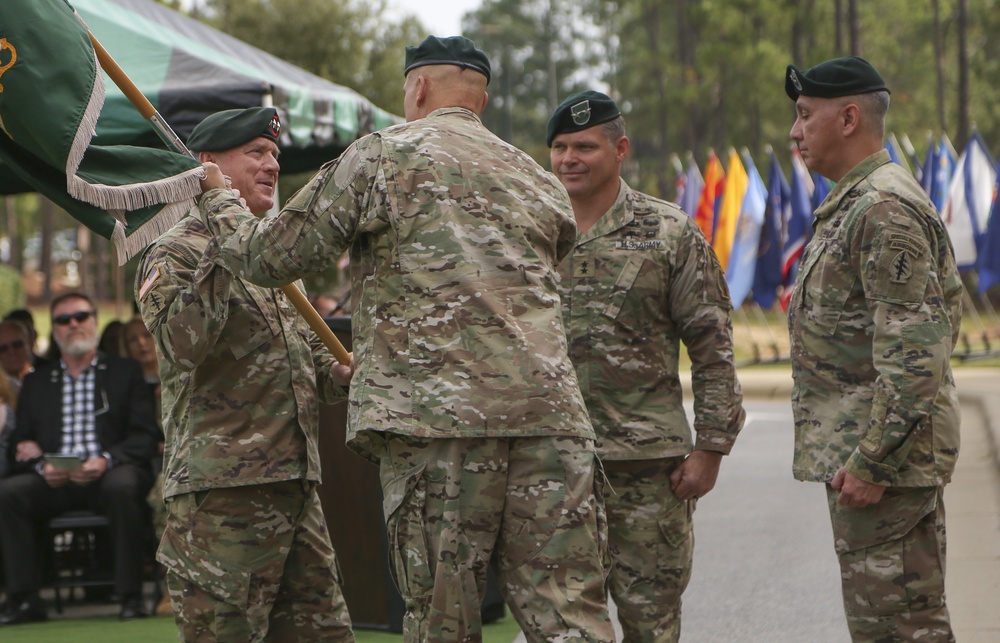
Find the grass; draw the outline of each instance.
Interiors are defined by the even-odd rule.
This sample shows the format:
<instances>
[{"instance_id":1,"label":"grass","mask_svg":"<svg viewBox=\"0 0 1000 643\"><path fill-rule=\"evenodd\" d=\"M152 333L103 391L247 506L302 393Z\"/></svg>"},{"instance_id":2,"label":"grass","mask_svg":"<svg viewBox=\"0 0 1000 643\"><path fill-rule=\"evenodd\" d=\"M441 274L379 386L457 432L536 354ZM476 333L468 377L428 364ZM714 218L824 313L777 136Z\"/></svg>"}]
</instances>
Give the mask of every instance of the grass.
<instances>
[{"instance_id":1,"label":"grass","mask_svg":"<svg viewBox=\"0 0 1000 643\"><path fill-rule=\"evenodd\" d=\"M160 643L175 642L179 640L177 629L173 617L158 617L122 622L115 616L97 616L80 618L60 618L41 623L3 628L0 639L6 643L64 643L68 641L100 641L104 643ZM514 619L508 614L497 622L484 626L483 643L511 643L520 631ZM400 643L403 635L368 630L355 630L356 643Z\"/></svg>"},{"instance_id":2,"label":"grass","mask_svg":"<svg viewBox=\"0 0 1000 643\"><path fill-rule=\"evenodd\" d=\"M739 309L733 315L735 358L738 366L759 368L787 361L789 353L789 341L785 313L779 310L764 311ZM988 311L974 315L966 313L963 318L963 333L955 352L953 366L1000 367L1000 322L995 313ZM98 306L99 331L103 332L106 325L113 320L127 321L132 315L131 308L117 306L112 302L101 302ZM47 306L33 306L32 309L40 344L47 343L51 328ZM683 373L691 367L686 352L682 349L680 368Z\"/></svg>"}]
</instances>

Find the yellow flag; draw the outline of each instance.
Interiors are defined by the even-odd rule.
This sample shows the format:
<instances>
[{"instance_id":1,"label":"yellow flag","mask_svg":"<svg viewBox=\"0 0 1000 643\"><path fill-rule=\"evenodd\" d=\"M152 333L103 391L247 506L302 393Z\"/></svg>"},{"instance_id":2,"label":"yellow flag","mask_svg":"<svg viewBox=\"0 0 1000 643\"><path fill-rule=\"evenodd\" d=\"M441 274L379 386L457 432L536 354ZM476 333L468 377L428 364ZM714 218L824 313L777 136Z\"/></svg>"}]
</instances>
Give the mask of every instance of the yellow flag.
<instances>
[{"instance_id":1,"label":"yellow flag","mask_svg":"<svg viewBox=\"0 0 1000 643\"><path fill-rule=\"evenodd\" d=\"M738 220L742 207L743 200L748 186L748 175L736 150L731 148L729 158L724 189L713 240L713 247L723 269L726 269L733 245Z\"/></svg>"}]
</instances>

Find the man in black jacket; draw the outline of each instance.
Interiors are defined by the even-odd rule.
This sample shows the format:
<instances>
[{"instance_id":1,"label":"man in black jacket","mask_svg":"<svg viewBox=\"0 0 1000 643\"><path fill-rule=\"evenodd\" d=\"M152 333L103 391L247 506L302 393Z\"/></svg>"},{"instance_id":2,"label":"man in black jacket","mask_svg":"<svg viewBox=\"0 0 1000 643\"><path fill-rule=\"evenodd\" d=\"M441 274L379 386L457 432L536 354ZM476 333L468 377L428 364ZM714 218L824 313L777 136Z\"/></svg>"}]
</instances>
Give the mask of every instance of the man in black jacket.
<instances>
[{"instance_id":1,"label":"man in black jacket","mask_svg":"<svg viewBox=\"0 0 1000 643\"><path fill-rule=\"evenodd\" d=\"M81 293L66 293L54 299L51 305L53 337L62 355L26 376L19 398L16 427L8 456L12 475L0 482L0 541L5 567L8 609L0 618L0 626L44 620L48 615L38 592L42 581L37 562L38 530L49 518L71 509L91 509L108 517L115 557L115 590L122 599L122 619L145 616L141 595L146 526L150 519L145 499L153 481L151 460L155 455L158 436L153 397L137 362L98 353L97 314L92 299ZM71 454L79 459L55 465L51 454Z\"/></svg>"}]
</instances>

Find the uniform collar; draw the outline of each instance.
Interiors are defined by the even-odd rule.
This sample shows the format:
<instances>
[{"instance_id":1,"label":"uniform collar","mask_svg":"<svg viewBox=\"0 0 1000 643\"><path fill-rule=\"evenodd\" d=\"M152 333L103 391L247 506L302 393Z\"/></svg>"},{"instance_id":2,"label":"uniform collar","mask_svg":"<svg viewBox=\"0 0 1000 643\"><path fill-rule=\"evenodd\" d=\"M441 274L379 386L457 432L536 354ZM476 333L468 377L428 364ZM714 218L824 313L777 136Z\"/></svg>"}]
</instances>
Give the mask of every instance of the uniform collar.
<instances>
[{"instance_id":1,"label":"uniform collar","mask_svg":"<svg viewBox=\"0 0 1000 643\"><path fill-rule=\"evenodd\" d=\"M476 121L481 123L480 117L470 110L462 107L444 107L434 110L423 117L424 119L451 115L462 116L473 119ZM423 119L418 119L416 122Z\"/></svg>"},{"instance_id":2,"label":"uniform collar","mask_svg":"<svg viewBox=\"0 0 1000 643\"><path fill-rule=\"evenodd\" d=\"M887 150L883 149L866 158L848 172L833 188L822 203L815 211L815 218L820 219L829 217L840 208L840 204L845 197L862 181L878 168L890 162L891 158Z\"/></svg>"},{"instance_id":3,"label":"uniform collar","mask_svg":"<svg viewBox=\"0 0 1000 643\"><path fill-rule=\"evenodd\" d=\"M633 194L631 189L624 180L620 178L619 192L613 205L585 234L581 235L578 241L582 242L601 237L617 230L632 222L634 218L632 203Z\"/></svg>"}]
</instances>

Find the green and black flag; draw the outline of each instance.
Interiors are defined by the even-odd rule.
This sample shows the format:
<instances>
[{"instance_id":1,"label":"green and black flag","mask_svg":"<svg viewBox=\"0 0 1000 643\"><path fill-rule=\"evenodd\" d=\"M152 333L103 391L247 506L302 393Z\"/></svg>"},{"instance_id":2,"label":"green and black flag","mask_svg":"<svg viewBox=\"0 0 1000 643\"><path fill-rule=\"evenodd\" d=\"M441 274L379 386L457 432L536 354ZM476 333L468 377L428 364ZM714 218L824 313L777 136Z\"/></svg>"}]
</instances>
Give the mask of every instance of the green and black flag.
<instances>
[{"instance_id":1,"label":"green and black flag","mask_svg":"<svg viewBox=\"0 0 1000 643\"><path fill-rule=\"evenodd\" d=\"M87 27L66 0L1 0L0 5L0 158L20 177L96 233L115 242L120 264L140 251L187 213L200 191L201 166L195 159L170 151L129 146L97 146L91 144L105 98L104 80Z\"/></svg>"}]
</instances>

